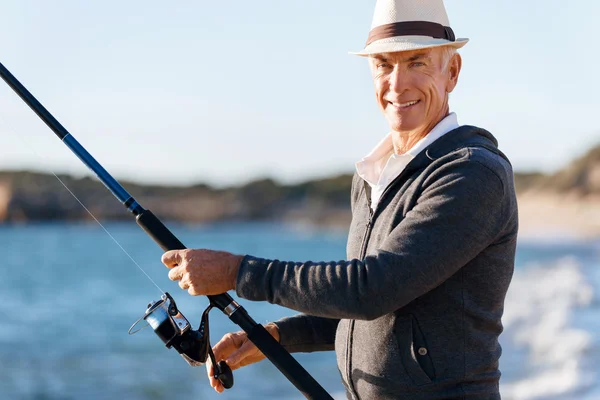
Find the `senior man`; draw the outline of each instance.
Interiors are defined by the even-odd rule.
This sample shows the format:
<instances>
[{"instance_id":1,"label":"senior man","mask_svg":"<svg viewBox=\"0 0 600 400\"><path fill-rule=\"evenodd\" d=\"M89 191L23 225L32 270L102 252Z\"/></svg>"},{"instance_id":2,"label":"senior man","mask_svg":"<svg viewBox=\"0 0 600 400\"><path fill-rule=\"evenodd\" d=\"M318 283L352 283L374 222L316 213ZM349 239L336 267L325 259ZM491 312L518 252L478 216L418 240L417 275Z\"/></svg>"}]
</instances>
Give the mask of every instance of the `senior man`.
<instances>
[{"instance_id":1,"label":"senior man","mask_svg":"<svg viewBox=\"0 0 600 400\"><path fill-rule=\"evenodd\" d=\"M378 0L374 20L365 49L357 54L369 58L377 101L392 131L356 166L351 195L352 218L345 262L287 262L206 250L169 251L162 260L171 270L168 276L193 295L218 294L235 288L237 295L248 300L268 301L303 313L266 325L270 332L290 353L335 350L342 379L349 399L500 399L498 362L502 351L498 341L505 297L513 272L518 222L512 169L507 157L498 150L496 139L488 132L474 126L459 126L456 115L449 111L448 96L456 86L461 68L461 56L455 51L469 40L454 38L442 0ZM235 369L264 358L242 331L224 336L214 347L215 356ZM223 391L209 367L209 378L217 391Z\"/></svg>"}]
</instances>

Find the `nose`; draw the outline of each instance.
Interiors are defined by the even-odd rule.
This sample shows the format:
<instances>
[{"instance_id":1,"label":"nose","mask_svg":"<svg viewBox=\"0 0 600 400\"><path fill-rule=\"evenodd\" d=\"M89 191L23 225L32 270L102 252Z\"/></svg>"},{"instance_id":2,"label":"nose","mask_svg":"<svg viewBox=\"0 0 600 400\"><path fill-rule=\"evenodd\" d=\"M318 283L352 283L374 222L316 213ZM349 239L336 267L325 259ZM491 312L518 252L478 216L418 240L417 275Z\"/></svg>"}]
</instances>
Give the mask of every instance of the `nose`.
<instances>
[{"instance_id":1,"label":"nose","mask_svg":"<svg viewBox=\"0 0 600 400\"><path fill-rule=\"evenodd\" d=\"M389 76L389 89L394 92L398 94L402 94L407 88L408 78L406 74L397 64L392 71Z\"/></svg>"}]
</instances>

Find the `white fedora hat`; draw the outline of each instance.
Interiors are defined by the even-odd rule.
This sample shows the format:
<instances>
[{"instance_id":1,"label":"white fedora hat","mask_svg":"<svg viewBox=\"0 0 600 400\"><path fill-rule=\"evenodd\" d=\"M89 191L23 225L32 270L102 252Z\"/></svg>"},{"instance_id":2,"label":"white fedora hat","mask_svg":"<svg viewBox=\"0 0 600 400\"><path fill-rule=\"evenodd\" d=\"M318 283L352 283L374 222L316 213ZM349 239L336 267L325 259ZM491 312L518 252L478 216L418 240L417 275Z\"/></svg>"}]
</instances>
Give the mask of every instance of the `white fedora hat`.
<instances>
[{"instance_id":1,"label":"white fedora hat","mask_svg":"<svg viewBox=\"0 0 600 400\"><path fill-rule=\"evenodd\" d=\"M350 53L362 56L368 56L373 54L406 51L439 46L451 46L459 48L465 45L469 39L463 38L456 39L453 31L450 26L443 0L377 0L372 25L366 45L362 51Z\"/></svg>"}]
</instances>

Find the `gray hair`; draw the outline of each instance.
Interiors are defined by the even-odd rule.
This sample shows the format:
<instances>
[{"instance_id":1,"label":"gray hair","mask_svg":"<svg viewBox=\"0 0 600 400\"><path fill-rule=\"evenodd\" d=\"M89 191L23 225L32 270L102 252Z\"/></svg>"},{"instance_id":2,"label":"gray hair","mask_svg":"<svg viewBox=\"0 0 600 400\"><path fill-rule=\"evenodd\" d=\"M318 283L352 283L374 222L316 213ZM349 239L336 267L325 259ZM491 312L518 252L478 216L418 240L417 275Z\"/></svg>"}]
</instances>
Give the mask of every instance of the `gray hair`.
<instances>
[{"instance_id":1,"label":"gray hair","mask_svg":"<svg viewBox=\"0 0 600 400\"><path fill-rule=\"evenodd\" d=\"M458 53L456 48L452 46L446 45L447 46L443 46L439 47L441 53L442 63L442 70L446 71L447 68L450 61L454 55Z\"/></svg>"}]
</instances>

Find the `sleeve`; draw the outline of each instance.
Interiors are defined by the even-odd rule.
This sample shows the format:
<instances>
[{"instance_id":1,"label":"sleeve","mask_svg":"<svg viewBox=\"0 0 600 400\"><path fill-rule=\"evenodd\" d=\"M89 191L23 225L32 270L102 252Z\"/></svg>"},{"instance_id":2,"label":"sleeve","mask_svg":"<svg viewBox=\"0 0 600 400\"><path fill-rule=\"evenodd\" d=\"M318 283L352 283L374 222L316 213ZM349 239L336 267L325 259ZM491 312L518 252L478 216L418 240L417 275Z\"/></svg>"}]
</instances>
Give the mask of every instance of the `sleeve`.
<instances>
[{"instance_id":1,"label":"sleeve","mask_svg":"<svg viewBox=\"0 0 600 400\"><path fill-rule=\"evenodd\" d=\"M440 167L426 179L422 192L415 206L394 229L376 250L367 254L363 261L358 259L327 262L290 262L246 256L243 260L237 277L236 290L238 296L250 300L270 302L308 314L327 318L374 319L398 309L441 284L493 242L506 224L506 217L503 212L504 185L498 175L485 165L468 157Z\"/></svg>"},{"instance_id":2,"label":"sleeve","mask_svg":"<svg viewBox=\"0 0 600 400\"><path fill-rule=\"evenodd\" d=\"M332 319L319 317L303 314L299 314L294 316L281 319L275 322L279 330L280 338L280 344L289 352L303 352L330 351L334 350L335 335L339 319Z\"/></svg>"},{"instance_id":3,"label":"sleeve","mask_svg":"<svg viewBox=\"0 0 600 400\"><path fill-rule=\"evenodd\" d=\"M280 336L280 343L289 353L300 352L333 351L335 343L335 336L339 319L335 319L320 317L304 314L298 314L294 316L283 318L274 322L278 328ZM352 211L360 193L356 189L359 176L355 173L352 178L350 201Z\"/></svg>"}]
</instances>

